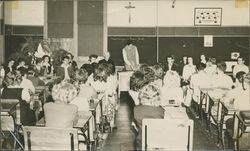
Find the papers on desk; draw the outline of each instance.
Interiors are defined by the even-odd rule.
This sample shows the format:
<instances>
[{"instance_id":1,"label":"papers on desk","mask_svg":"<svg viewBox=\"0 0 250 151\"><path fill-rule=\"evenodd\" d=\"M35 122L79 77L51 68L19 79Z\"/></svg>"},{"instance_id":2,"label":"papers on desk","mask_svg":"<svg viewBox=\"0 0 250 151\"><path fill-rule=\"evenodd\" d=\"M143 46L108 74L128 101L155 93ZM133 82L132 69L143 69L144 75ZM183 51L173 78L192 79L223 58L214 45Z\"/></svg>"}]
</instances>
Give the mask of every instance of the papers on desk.
<instances>
[{"instance_id":1,"label":"papers on desk","mask_svg":"<svg viewBox=\"0 0 250 151\"><path fill-rule=\"evenodd\" d=\"M164 119L170 119L168 118L173 119L189 119L187 115L186 110L184 107L177 107L167 106L163 108L165 109L165 111L164 115Z\"/></svg>"}]
</instances>

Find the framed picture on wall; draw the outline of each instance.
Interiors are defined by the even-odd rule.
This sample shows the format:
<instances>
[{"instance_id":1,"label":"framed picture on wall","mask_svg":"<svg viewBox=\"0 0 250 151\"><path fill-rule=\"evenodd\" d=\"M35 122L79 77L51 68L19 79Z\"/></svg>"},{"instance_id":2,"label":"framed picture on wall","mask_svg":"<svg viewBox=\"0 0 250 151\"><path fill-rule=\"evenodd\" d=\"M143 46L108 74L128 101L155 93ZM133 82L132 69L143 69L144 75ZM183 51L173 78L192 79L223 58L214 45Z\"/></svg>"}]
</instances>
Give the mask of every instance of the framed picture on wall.
<instances>
[{"instance_id":1,"label":"framed picture on wall","mask_svg":"<svg viewBox=\"0 0 250 151\"><path fill-rule=\"evenodd\" d=\"M195 8L194 13L194 25L197 26L221 26L222 14L222 8Z\"/></svg>"}]
</instances>

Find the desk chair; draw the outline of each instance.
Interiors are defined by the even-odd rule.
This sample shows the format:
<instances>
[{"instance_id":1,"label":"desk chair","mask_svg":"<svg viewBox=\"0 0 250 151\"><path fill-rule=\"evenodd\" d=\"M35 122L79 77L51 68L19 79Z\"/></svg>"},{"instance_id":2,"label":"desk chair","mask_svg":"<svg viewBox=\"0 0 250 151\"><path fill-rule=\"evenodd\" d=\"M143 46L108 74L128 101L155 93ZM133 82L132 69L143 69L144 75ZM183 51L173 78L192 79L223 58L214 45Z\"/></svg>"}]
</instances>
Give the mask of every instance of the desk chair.
<instances>
[{"instance_id":1,"label":"desk chair","mask_svg":"<svg viewBox=\"0 0 250 151\"><path fill-rule=\"evenodd\" d=\"M19 100L15 99L1 99L0 102L1 111L0 115L1 119L1 130L2 134L1 135L5 136L4 132L5 133L10 133L11 135L14 139L13 150L15 150L19 148L22 148L23 150L23 146L21 142L20 141L20 133L22 126L20 123L20 111Z\"/></svg>"},{"instance_id":2,"label":"desk chair","mask_svg":"<svg viewBox=\"0 0 250 151\"><path fill-rule=\"evenodd\" d=\"M235 142L236 140L235 146L236 144L235 148L236 150L240 150L241 149L240 146L239 140L242 136L242 135L246 133L250 133L250 110L246 110L244 111L240 111L239 114L240 115L236 114L235 115L235 123L236 121L235 125L238 125L234 128L236 131L235 135L236 133ZM250 142L250 138L248 138L248 142L245 142L249 144ZM248 149L245 150L247 150L250 149L249 147Z\"/></svg>"},{"instance_id":3,"label":"desk chair","mask_svg":"<svg viewBox=\"0 0 250 151\"><path fill-rule=\"evenodd\" d=\"M147 150L157 149L162 150L182 150L191 151L193 148L193 121L188 119L185 120L181 119L143 119L142 136L142 149L146 151Z\"/></svg>"},{"instance_id":4,"label":"desk chair","mask_svg":"<svg viewBox=\"0 0 250 151\"><path fill-rule=\"evenodd\" d=\"M217 143L218 145L221 144L223 149L225 148L224 143L224 131L223 127L225 123L224 124L224 119L227 114L228 114L228 110L224 104L220 101L218 102L213 101L213 100L210 96L209 98L209 102L208 115L209 113L208 120L208 125L210 134L211 132L211 127L213 123L216 127L217 133ZM212 107L217 103L217 106L214 107L217 107L216 113L215 114L212 110Z\"/></svg>"},{"instance_id":5,"label":"desk chair","mask_svg":"<svg viewBox=\"0 0 250 151\"><path fill-rule=\"evenodd\" d=\"M45 86L36 86L35 88L35 92L32 96L32 109L35 111L36 119L39 120L39 116L40 112L44 112L43 106L46 102L46 93L47 87Z\"/></svg>"},{"instance_id":6,"label":"desk chair","mask_svg":"<svg viewBox=\"0 0 250 151\"><path fill-rule=\"evenodd\" d=\"M25 126L23 127L24 133L23 132L25 144L25 150L31 151L32 150L70 150L72 151L79 150L78 143L78 138L77 129L71 128L57 128L43 127Z\"/></svg>"}]
</instances>

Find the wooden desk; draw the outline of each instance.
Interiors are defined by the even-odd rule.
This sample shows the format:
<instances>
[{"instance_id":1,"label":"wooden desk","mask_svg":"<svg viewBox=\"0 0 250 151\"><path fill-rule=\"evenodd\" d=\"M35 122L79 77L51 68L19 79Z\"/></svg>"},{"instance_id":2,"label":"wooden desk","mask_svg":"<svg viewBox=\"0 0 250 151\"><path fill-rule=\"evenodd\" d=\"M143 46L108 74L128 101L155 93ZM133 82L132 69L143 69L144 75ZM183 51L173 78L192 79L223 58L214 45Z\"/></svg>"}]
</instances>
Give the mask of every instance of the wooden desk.
<instances>
[{"instance_id":1,"label":"wooden desk","mask_svg":"<svg viewBox=\"0 0 250 151\"><path fill-rule=\"evenodd\" d=\"M58 78L58 76L40 76L42 77L38 77L42 80L43 80L46 85L50 83L54 83L54 80L55 82Z\"/></svg>"},{"instance_id":2,"label":"wooden desk","mask_svg":"<svg viewBox=\"0 0 250 151\"><path fill-rule=\"evenodd\" d=\"M130 78L134 72L132 71L129 71L125 72L118 72L118 82L119 80L118 85L118 97L120 97L120 92L123 91L129 91L130 89Z\"/></svg>"}]
</instances>

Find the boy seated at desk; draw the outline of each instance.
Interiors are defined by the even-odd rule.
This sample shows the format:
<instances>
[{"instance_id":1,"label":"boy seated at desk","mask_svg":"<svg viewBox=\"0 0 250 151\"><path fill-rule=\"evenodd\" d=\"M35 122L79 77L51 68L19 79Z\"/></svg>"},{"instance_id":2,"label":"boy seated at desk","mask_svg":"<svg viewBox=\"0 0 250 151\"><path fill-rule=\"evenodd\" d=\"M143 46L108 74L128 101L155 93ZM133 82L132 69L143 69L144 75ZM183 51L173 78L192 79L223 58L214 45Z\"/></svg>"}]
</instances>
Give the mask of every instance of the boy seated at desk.
<instances>
[{"instance_id":1,"label":"boy seated at desk","mask_svg":"<svg viewBox=\"0 0 250 151\"><path fill-rule=\"evenodd\" d=\"M89 102L92 98L93 99L97 98L97 93L95 89L91 86L87 85L86 82L88 78L88 72L84 69L78 69L80 70L76 70L76 84L78 88L78 95L74 98L70 104L73 104L77 106L79 112L88 112L89 110Z\"/></svg>"},{"instance_id":2,"label":"boy seated at desk","mask_svg":"<svg viewBox=\"0 0 250 151\"><path fill-rule=\"evenodd\" d=\"M44 86L45 84L45 82L39 78L40 77L35 76L35 72L34 68L28 68L28 74L27 79L28 79L33 83L34 87L40 86Z\"/></svg>"},{"instance_id":3,"label":"boy seated at desk","mask_svg":"<svg viewBox=\"0 0 250 151\"><path fill-rule=\"evenodd\" d=\"M226 66L225 62L221 61L217 63L217 74L213 75L211 78L211 88L214 90L210 92L210 96L215 99L220 99L226 94L228 90L231 90L234 84L233 85L233 81L231 77L225 74Z\"/></svg>"},{"instance_id":4,"label":"boy seated at desk","mask_svg":"<svg viewBox=\"0 0 250 151\"><path fill-rule=\"evenodd\" d=\"M239 84L242 86L239 86L227 92L227 93L223 99L222 100L225 104L226 106L234 108L236 110L236 114L239 114L240 111L250 111L250 75L248 72L248 74L240 76L235 75L238 77L239 77ZM232 134L234 130L234 118L228 118L230 119L226 120L226 128L227 128L230 135L232 136L234 134ZM250 135L245 135L240 138L244 141L245 140L250 140ZM245 115L244 119L250 119L249 115ZM250 147L250 145L248 142L248 147ZM240 115L242 115L241 113Z\"/></svg>"},{"instance_id":5,"label":"boy seated at desk","mask_svg":"<svg viewBox=\"0 0 250 151\"><path fill-rule=\"evenodd\" d=\"M180 86L180 81L181 81L180 77L176 71L169 71L171 70L167 71L164 77L164 84L162 88L161 89L161 105L164 106L180 106L183 102L184 101L183 96L183 91L181 87Z\"/></svg>"},{"instance_id":6,"label":"boy seated at desk","mask_svg":"<svg viewBox=\"0 0 250 151\"><path fill-rule=\"evenodd\" d=\"M236 110L250 110L250 76L249 72L248 74L242 74L241 75L240 72L235 75L239 78L238 80L240 85L237 87L227 92L225 96L223 97L222 101L229 106L231 106ZM240 75L241 76L237 76L237 74L240 74Z\"/></svg>"}]
</instances>

